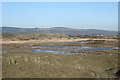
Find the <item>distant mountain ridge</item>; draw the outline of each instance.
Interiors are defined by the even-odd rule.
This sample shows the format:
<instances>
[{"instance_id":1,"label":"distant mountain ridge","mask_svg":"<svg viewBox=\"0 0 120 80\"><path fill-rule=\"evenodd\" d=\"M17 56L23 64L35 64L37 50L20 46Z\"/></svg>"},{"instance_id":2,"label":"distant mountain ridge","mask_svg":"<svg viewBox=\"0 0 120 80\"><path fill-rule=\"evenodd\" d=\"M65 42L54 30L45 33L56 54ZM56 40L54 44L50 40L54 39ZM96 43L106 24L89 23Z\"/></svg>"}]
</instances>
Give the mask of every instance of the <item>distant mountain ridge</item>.
<instances>
[{"instance_id":1,"label":"distant mountain ridge","mask_svg":"<svg viewBox=\"0 0 120 80\"><path fill-rule=\"evenodd\" d=\"M22 28L8 27L1 27L2 29L2 33L15 34L34 34L49 33L54 33L52 34L57 33L62 33L70 35L96 35L100 34L107 35L116 35L119 33L116 31L111 31L105 30L91 29L76 29L63 27L59 27L47 28Z\"/></svg>"}]
</instances>

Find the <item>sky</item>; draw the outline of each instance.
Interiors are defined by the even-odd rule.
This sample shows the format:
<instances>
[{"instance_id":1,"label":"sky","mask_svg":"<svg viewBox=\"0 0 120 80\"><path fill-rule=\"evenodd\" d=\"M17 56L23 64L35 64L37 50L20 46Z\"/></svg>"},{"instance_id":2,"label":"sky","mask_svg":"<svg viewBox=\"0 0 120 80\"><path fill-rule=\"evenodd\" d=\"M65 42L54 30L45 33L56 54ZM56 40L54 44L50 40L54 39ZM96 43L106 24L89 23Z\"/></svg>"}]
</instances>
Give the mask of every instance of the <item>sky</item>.
<instances>
[{"instance_id":1,"label":"sky","mask_svg":"<svg viewBox=\"0 0 120 80\"><path fill-rule=\"evenodd\" d=\"M83 29L99 29L106 30L117 31L118 29L118 3L116 2L3 2L2 5L2 26L9 27L13 27L30 28L43 28L60 27L65 27Z\"/></svg>"}]
</instances>

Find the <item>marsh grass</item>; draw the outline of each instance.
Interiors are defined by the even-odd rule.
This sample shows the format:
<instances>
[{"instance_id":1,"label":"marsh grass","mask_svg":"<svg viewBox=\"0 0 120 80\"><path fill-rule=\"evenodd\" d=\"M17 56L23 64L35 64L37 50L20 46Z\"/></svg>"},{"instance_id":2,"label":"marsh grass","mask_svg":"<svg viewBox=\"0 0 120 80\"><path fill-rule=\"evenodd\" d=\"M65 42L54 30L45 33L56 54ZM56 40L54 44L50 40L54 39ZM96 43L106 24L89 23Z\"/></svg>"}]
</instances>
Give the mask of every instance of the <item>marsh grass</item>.
<instances>
[{"instance_id":1,"label":"marsh grass","mask_svg":"<svg viewBox=\"0 0 120 80\"><path fill-rule=\"evenodd\" d=\"M7 54L3 54L3 77L18 77L22 78L27 77L31 78L32 77L40 77L63 78L61 77L68 78L66 77L73 78L77 77L86 78L84 77L88 78L92 77L95 78L99 78L116 77L113 75L117 70L117 57L119 57L115 54L111 55L90 55L86 56L82 55L58 55L50 53L36 53L20 52L12 53L14 52L10 52ZM110 71L105 71L111 68L115 68L114 70ZM9 63L12 59L12 63L10 65ZM23 73L24 75L21 74ZM14 70L13 68L14 66Z\"/></svg>"},{"instance_id":2,"label":"marsh grass","mask_svg":"<svg viewBox=\"0 0 120 80\"><path fill-rule=\"evenodd\" d=\"M78 46L80 47L85 46L102 48L105 47L116 47L118 46L117 41L103 41L105 43L101 43L102 41L97 41L96 44L92 44L93 40L88 40L90 41L85 41L89 43L79 44L62 44L58 43L54 44L46 44L34 43L14 44L2 44L2 49L9 52L7 52L2 54L3 56L3 66L2 64L3 70L2 72L3 78L114 78L116 77L115 74L118 70L118 50L96 51L94 50L83 50L83 52L87 52L90 54L84 55L79 54L73 55L64 55L48 53L32 53L33 50L35 50L28 47L37 46L52 46L56 47L56 46L60 47L65 46ZM51 50L56 51L59 49L40 49L43 50ZM64 51L64 49L61 50ZM80 51L81 53L81 50Z\"/></svg>"}]
</instances>

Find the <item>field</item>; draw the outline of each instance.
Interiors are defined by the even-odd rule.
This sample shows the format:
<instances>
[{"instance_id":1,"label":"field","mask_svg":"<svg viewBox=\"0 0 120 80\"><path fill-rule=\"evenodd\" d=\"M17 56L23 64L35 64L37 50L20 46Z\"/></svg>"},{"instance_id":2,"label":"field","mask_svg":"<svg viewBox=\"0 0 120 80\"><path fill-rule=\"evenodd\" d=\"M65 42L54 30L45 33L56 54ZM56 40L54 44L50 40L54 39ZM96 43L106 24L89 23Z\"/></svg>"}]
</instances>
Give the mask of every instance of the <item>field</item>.
<instances>
[{"instance_id":1,"label":"field","mask_svg":"<svg viewBox=\"0 0 120 80\"><path fill-rule=\"evenodd\" d=\"M2 72L3 78L116 78L116 76L115 75L118 70L118 49L99 50L100 47L100 49L118 47L118 40L113 38L110 39L106 38L70 38L68 37L64 38L60 38L50 39L52 38L46 39L46 38L34 40L18 40L15 36L14 38L10 37L6 36L8 37L3 37L2 48L3 53L2 56L3 56L2 61L3 64L2 65L3 70ZM39 50L37 49L44 51L53 51L58 53L46 52L34 52L35 50ZM90 49L85 49L87 48L93 48L98 49L98 50ZM76 43L78 42L86 42L84 43ZM73 50L77 48L79 50ZM76 53L74 54L70 54L71 53ZM60 53L65 52L62 54ZM66 54L68 53L69 51L69 54Z\"/></svg>"}]
</instances>

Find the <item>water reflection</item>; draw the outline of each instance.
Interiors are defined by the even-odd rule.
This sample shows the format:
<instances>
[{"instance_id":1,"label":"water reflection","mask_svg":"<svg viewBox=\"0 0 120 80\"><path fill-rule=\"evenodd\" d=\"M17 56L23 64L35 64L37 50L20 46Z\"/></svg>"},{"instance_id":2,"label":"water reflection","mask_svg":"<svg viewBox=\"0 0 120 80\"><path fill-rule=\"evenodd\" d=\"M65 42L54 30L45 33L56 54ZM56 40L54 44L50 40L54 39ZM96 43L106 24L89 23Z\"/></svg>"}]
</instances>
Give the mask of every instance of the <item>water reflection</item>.
<instances>
[{"instance_id":1,"label":"water reflection","mask_svg":"<svg viewBox=\"0 0 120 80\"><path fill-rule=\"evenodd\" d=\"M116 47L110 48L100 48L88 47L77 47L76 50L89 50L87 49L94 50L105 50L116 49L120 49L120 48Z\"/></svg>"},{"instance_id":2,"label":"water reflection","mask_svg":"<svg viewBox=\"0 0 120 80\"><path fill-rule=\"evenodd\" d=\"M86 53L81 52L83 53L80 52L83 50L107 50L116 49L120 49L120 48L116 47L108 48L102 48L90 47L86 46L82 47L76 46L66 46L60 47L56 46L52 47L44 46L45 47L37 46L33 46L29 48L37 49L31 52L36 53L48 53L61 54L69 55L78 54L88 54ZM81 43L79 44L83 43L87 43L83 41L80 42L56 42L59 43ZM55 49L58 51L46 50L39 50L42 49ZM46 43L49 44L56 44L54 43Z\"/></svg>"},{"instance_id":3,"label":"water reflection","mask_svg":"<svg viewBox=\"0 0 120 80\"><path fill-rule=\"evenodd\" d=\"M36 49L35 51L32 51L32 53L41 53L39 52L44 53L51 53L58 54L60 52L58 51L45 50Z\"/></svg>"},{"instance_id":4,"label":"water reflection","mask_svg":"<svg viewBox=\"0 0 120 80\"><path fill-rule=\"evenodd\" d=\"M1 52L9 52L7 51L0 51Z\"/></svg>"},{"instance_id":5,"label":"water reflection","mask_svg":"<svg viewBox=\"0 0 120 80\"><path fill-rule=\"evenodd\" d=\"M30 48L34 48L47 49L69 49L82 50L89 50L87 49L94 50L105 50L116 49L120 49L120 48L116 47L110 48L101 48L89 47L87 46L83 47L71 46L58 47L42 47L38 46L34 46Z\"/></svg>"},{"instance_id":6,"label":"water reflection","mask_svg":"<svg viewBox=\"0 0 120 80\"><path fill-rule=\"evenodd\" d=\"M71 43L75 44L77 43L78 44L87 43L83 41L79 41L81 42L57 42L45 43L47 44L51 44L62 43L70 43L73 44Z\"/></svg>"},{"instance_id":7,"label":"water reflection","mask_svg":"<svg viewBox=\"0 0 120 80\"><path fill-rule=\"evenodd\" d=\"M57 51L47 50L43 50L37 49L34 51L31 52L34 53L50 53L57 54L68 55L81 54L87 54L85 53L73 53L61 51Z\"/></svg>"}]
</instances>

